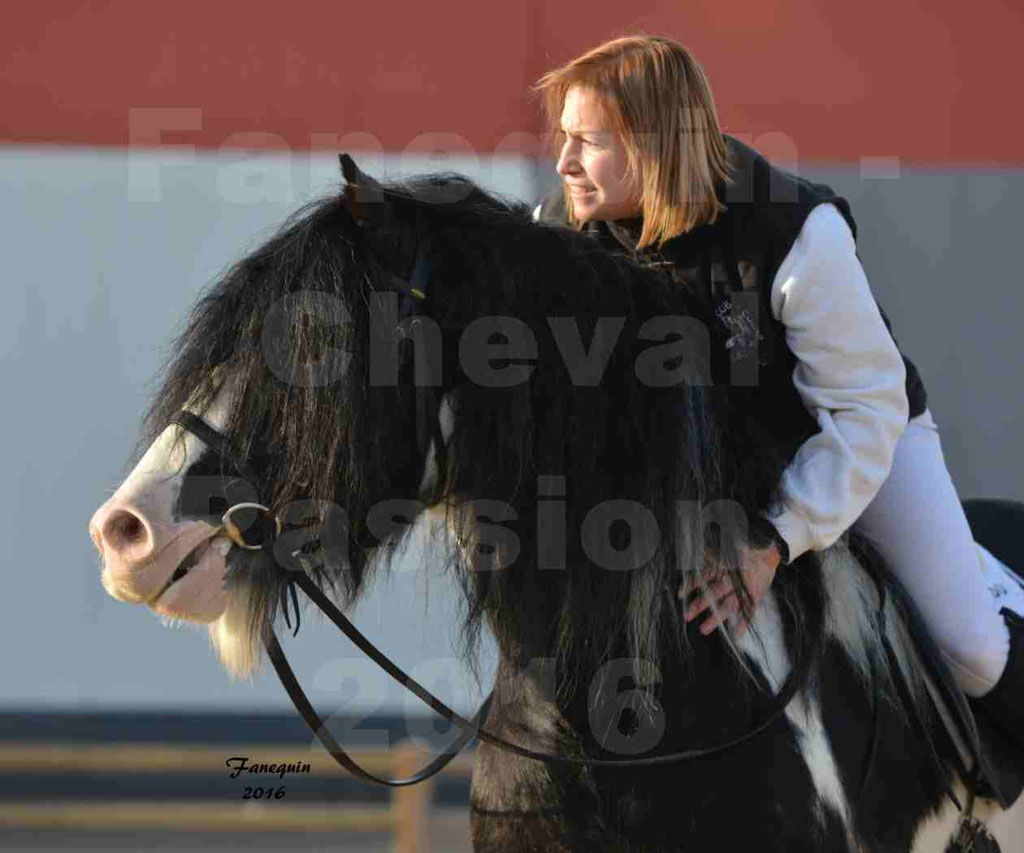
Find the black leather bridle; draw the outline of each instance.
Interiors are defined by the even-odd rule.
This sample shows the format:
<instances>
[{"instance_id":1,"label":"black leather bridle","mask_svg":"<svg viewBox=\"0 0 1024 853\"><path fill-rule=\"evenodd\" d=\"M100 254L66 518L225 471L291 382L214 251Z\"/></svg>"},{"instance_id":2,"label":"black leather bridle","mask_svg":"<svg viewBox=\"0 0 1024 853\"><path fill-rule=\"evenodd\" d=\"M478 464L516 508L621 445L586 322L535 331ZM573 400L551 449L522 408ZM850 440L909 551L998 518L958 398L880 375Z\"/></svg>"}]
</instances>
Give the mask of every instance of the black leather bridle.
<instances>
[{"instance_id":1,"label":"black leather bridle","mask_svg":"<svg viewBox=\"0 0 1024 853\"><path fill-rule=\"evenodd\" d=\"M266 626L262 640L277 674L300 714L338 763L363 780L394 787L415 784L439 772L474 738L527 758L562 764L610 767L622 766L637 767L673 764L720 754L756 737L784 715L786 707L805 682L811 666L810 655L804 655L800 665L792 671L775 699L771 713L759 724L744 734L716 746L645 758L617 759L584 759L531 750L492 734L481 728L493 701L493 693L486 698L472 721L459 715L390 660L352 624L306 572L284 567L274 561L283 574L297 611L297 599L293 586L298 586L355 645L397 682L407 688L438 714L462 731L456 741L418 773L404 780L384 780L360 767L338 744L313 708L292 670L271 626ZM261 550L273 557L273 543L282 530L282 524L265 505L248 502L229 507L222 517L223 532L239 547L249 550ZM253 476L251 469L231 454L225 437L192 412L182 410L171 421L194 435L244 476ZM241 509L255 510L262 514L258 521L242 532L233 517Z\"/></svg>"},{"instance_id":2,"label":"black leather bridle","mask_svg":"<svg viewBox=\"0 0 1024 853\"><path fill-rule=\"evenodd\" d=\"M301 687L269 622L264 627L262 641L277 675L300 715L338 764L365 781L390 787L409 786L430 778L452 761L474 738L523 757L563 765L606 767L639 767L677 764L723 754L762 734L785 714L786 707L805 684L812 664L812 655L804 653L773 700L771 712L757 725L743 734L717 745L645 758L615 759L585 759L532 750L488 732L483 726L493 702L493 692L485 699L472 720L465 719L400 668L356 628L305 571L283 567L275 560L276 568L285 576L286 586L282 589L283 609L289 627L286 590L290 592L296 615L295 633L298 629L298 604L295 586L299 587L359 650L447 721L461 730L455 741L417 773L404 779L384 779L363 768L339 745ZM273 559L274 541L284 527L264 504L242 502L231 506L222 516L223 531L239 548L264 551ZM901 673L901 668L885 635L886 585L879 575L871 572L879 593L876 623L892 676L904 705L911 709L916 731L926 745L948 797L963 814L964 810L948 784L941 763ZM249 464L231 454L226 438L193 413L183 409L171 421L194 435L253 484L260 482ZM872 733L858 794L859 800L871 774L879 741L881 701L875 698ZM241 509L254 509L262 515L243 532L232 517ZM967 817L974 798L969 796Z\"/></svg>"},{"instance_id":3,"label":"black leather bridle","mask_svg":"<svg viewBox=\"0 0 1024 853\"><path fill-rule=\"evenodd\" d=\"M721 754L758 736L783 716L787 705L805 683L812 663L809 653L802 655L799 665L792 671L774 701L771 711L762 722L742 735L716 746L645 758L617 759L583 759L532 750L499 737L482 728L493 701L493 691L484 701L471 722L455 712L378 650L344 615L306 572L288 568L273 560L287 581L282 589L282 609L288 626L289 593L296 618L295 633L299 626L299 608L295 588L299 586L320 609L364 654L461 732L454 742L418 773L401 780L381 779L358 765L336 741L304 693L270 625L266 625L261 639L278 677L302 717L336 761L362 780L391 787L408 786L427 779L441 770L474 738L529 759L576 766L637 767L673 764ZM222 530L239 548L264 551L272 560L274 541L282 531L283 524L266 505L252 502L231 505L222 516ZM236 458L226 437L193 413L183 409L171 421L194 435L243 476L254 489L262 482L257 471L246 460ZM427 297L429 241L420 242L408 281L391 274L394 289L403 296L398 321L421 314L420 307ZM443 459L444 439L440 429L439 396L430 386L417 385L417 415L421 471L425 466L432 436L438 456ZM233 517L243 508L260 514L257 521L242 531Z\"/></svg>"},{"instance_id":4,"label":"black leather bridle","mask_svg":"<svg viewBox=\"0 0 1024 853\"><path fill-rule=\"evenodd\" d=\"M261 639L277 675L300 715L338 764L365 781L390 787L404 787L426 780L443 769L474 738L519 756L555 764L600 767L639 767L677 764L723 754L761 735L783 716L789 703L804 686L813 663L813 654L803 653L776 696L766 717L749 731L717 745L645 758L613 759L586 759L532 750L493 734L483 728L493 701L493 692L485 699L471 721L461 716L391 661L351 623L305 571L282 567L275 559L275 564L286 580L281 596L285 620L289 627L287 591L291 595L296 617L295 633L298 629L297 585L356 646L401 685L406 687L440 716L461 730L454 742L414 775L403 779L384 779L364 769L339 745L313 707L294 674L269 622L265 625ZM222 517L223 532L240 548L265 551L273 560L273 543L282 530L282 523L264 504L242 503L229 507ZM974 796L969 797L966 814L947 781L943 768L906 684L902 683L901 670L886 637L885 624L886 586L878 574L870 572L879 592L876 626L901 698L912 711L918 733L923 737L948 797L968 819ZM261 481L247 461L235 458L226 438L193 413L183 409L171 421L194 435L256 486ZM411 285L400 289L405 298L401 310L402 317L418 313L420 301L426 298L426 274L425 249L418 251ZM438 452L443 452L443 439L439 429L438 396L430 388L418 388L417 416L432 421L432 433ZM881 701L875 699L873 717L873 729L858 794L859 799L871 774L879 739ZM244 508L261 513L258 521L242 531L234 520L235 513ZM429 439L419 451L425 464ZM806 648L820 647L817 642Z\"/></svg>"}]
</instances>

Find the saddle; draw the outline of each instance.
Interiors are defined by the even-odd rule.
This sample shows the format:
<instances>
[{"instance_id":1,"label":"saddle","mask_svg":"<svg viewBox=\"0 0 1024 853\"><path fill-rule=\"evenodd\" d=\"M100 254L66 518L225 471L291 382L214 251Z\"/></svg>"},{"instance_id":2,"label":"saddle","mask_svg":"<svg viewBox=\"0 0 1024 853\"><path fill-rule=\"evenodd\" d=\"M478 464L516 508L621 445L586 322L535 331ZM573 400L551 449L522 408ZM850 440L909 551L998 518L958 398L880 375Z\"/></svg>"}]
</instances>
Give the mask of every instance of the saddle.
<instances>
[{"instance_id":1,"label":"saddle","mask_svg":"<svg viewBox=\"0 0 1024 853\"><path fill-rule=\"evenodd\" d=\"M984 715L975 715L966 696L958 686L945 659L926 626L923 617L901 583L891 573L885 572L885 581L888 592L904 616L909 635L924 666L927 684L938 714L944 723L947 736L960 757L958 773L969 788L974 781L977 796L996 798L1004 809L1009 808L1024 790L1024 757ZM964 510L975 541L987 549L1003 563L1015 568L1024 566L1024 548L1015 532L1024 529L1024 504L999 499L972 499L963 502Z\"/></svg>"}]
</instances>

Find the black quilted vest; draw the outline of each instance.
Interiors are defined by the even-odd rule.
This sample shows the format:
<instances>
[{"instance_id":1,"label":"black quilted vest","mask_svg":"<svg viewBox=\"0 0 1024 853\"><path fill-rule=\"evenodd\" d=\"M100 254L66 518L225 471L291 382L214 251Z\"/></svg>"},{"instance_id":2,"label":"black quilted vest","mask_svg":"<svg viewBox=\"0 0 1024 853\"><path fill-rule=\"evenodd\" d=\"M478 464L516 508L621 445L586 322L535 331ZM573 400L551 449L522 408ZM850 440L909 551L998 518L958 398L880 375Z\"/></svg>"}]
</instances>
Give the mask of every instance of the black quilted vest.
<instances>
[{"instance_id":1,"label":"black quilted vest","mask_svg":"<svg viewBox=\"0 0 1024 853\"><path fill-rule=\"evenodd\" d=\"M809 212L820 203L831 202L841 212L856 239L856 226L847 202L826 185L813 183L773 166L753 149L726 134L734 184L717 186L718 198L728 209L711 225L703 225L668 241L659 249L650 246L637 256L644 262L670 264L673 275L707 302L719 321L711 331L713 382L729 386L731 420L738 423L755 419L787 461L819 426L801 401L791 378L797 360L786 344L784 326L771 315L770 292L776 272L793 245ZM586 223L585 229L610 246L634 254L641 227L640 220ZM910 418L922 413L927 405L925 389L915 366L905 357ZM557 184L542 203L540 220L563 225L567 222L561 186ZM882 316L891 335L891 327L883 311Z\"/></svg>"}]
</instances>

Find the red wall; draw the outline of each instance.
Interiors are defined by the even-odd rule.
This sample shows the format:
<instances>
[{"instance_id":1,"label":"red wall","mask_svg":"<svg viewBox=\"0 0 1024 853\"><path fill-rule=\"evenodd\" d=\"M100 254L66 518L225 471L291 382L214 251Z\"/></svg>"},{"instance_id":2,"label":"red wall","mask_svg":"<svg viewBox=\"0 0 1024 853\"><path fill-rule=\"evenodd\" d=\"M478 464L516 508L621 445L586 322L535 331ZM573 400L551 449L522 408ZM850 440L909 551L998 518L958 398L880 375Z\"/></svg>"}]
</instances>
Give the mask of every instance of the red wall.
<instances>
[{"instance_id":1,"label":"red wall","mask_svg":"<svg viewBox=\"0 0 1024 853\"><path fill-rule=\"evenodd\" d=\"M1024 162L1024 124L1018 87L1024 79L1024 12L1011 0L979 2L821 3L814 0L637 0L633 2L550 2L334 3L309 0L270 3L182 0L174 4L113 0L78 4L70 11L53 11L64 4L21 4L6 13L0 40L0 141L23 143L49 142L106 145L177 143L209 147L252 144L304 149L315 146L363 148L379 143L386 150L513 150L529 153L540 129L539 105L525 91L543 71L614 35L643 31L673 36L692 48L709 73L725 128L752 139L784 156L789 145L800 160L857 162L862 156L893 156L905 163L1015 165Z\"/></svg>"}]
</instances>

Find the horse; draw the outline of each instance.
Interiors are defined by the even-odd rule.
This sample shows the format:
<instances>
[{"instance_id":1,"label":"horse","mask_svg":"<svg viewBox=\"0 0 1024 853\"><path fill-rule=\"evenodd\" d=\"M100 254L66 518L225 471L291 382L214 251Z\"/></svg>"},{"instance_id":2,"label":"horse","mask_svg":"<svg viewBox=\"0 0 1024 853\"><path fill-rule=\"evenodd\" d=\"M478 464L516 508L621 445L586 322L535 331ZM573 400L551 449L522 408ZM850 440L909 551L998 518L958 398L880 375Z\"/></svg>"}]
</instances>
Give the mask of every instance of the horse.
<instances>
[{"instance_id":1,"label":"horse","mask_svg":"<svg viewBox=\"0 0 1024 853\"><path fill-rule=\"evenodd\" d=\"M500 654L493 692L480 716L471 793L471 836L477 851L669 851L716 848L773 851L939 851L968 826L951 800L967 802L965 757L929 701L934 691L897 600L875 581L876 556L853 538L783 568L750 618L749 631L735 637L734 620L705 638L684 620L676 591L687 576L703 587L737 568L737 550L750 534L747 523L773 501L789 454L757 417L756 390L727 387L710 349L711 307L660 268L603 248L586 234L533 222L528 207L492 195L460 175L438 173L394 183L377 183L343 156L343 190L297 210L272 237L225 272L198 300L166 363L134 453L139 462L89 522L107 593L170 618L205 624L225 671L242 678L260 665L275 623L300 619L295 586L348 609L422 524L452 546L432 552L464 596L460 649L473 668L482 630L491 630ZM976 834L975 849L1020 850L1022 806L1006 810L982 796L971 807L992 835Z\"/></svg>"}]
</instances>

